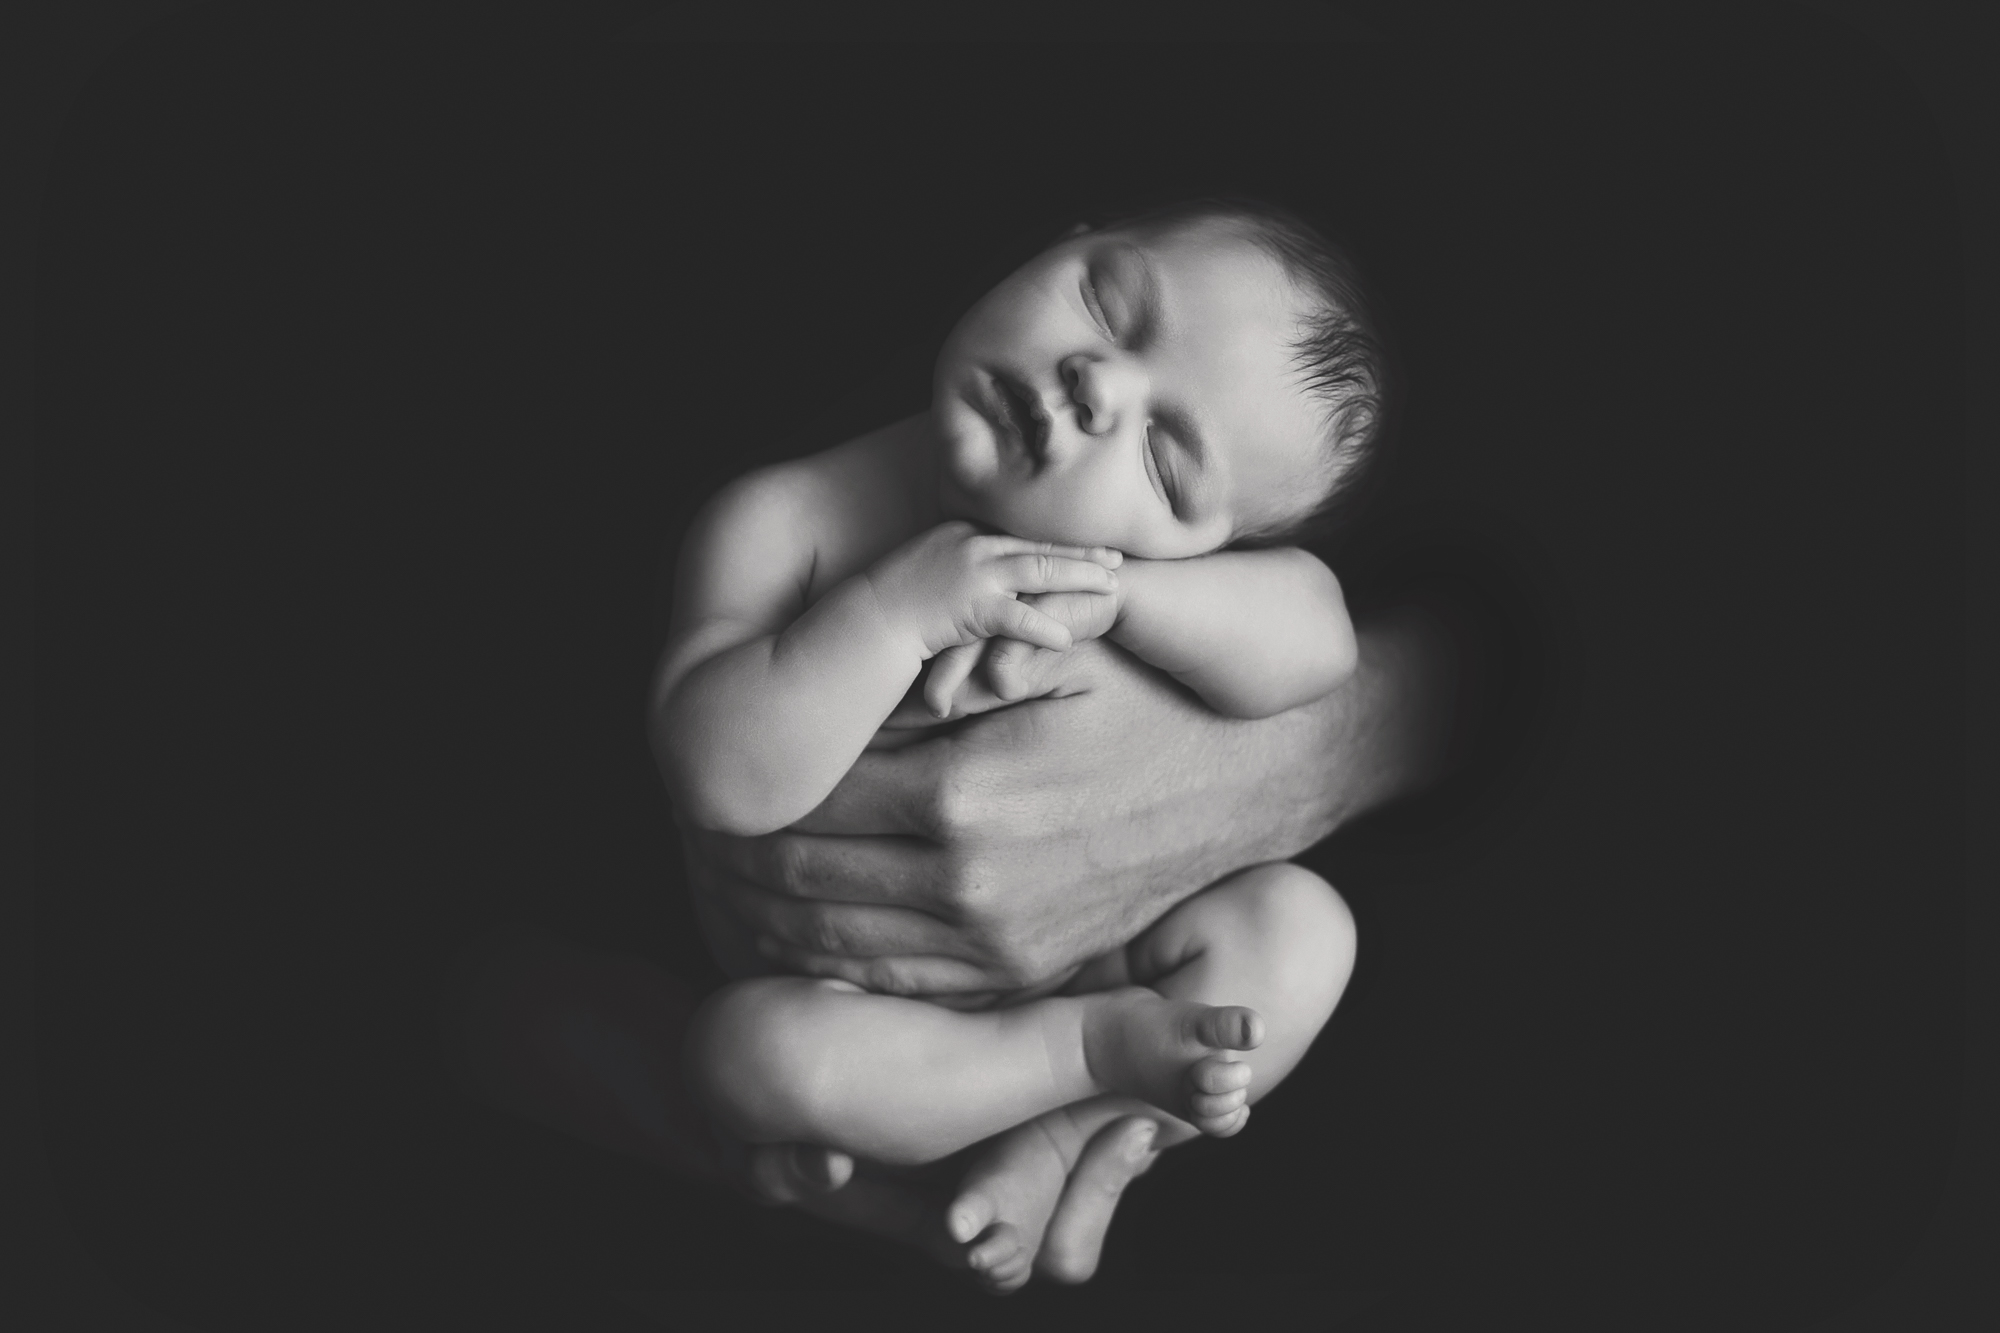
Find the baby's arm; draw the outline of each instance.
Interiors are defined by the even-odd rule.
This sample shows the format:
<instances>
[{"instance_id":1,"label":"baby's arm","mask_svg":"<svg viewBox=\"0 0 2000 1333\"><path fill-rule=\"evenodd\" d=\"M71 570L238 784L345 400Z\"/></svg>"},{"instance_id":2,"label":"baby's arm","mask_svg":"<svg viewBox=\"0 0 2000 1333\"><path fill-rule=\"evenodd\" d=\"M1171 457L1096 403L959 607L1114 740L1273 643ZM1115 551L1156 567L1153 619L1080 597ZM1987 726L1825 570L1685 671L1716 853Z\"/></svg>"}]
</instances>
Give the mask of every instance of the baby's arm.
<instances>
[{"instance_id":1,"label":"baby's arm","mask_svg":"<svg viewBox=\"0 0 2000 1333\"><path fill-rule=\"evenodd\" d=\"M1109 637L1145 661L1175 676L1221 714L1256 719L1282 712L1326 695L1352 672L1356 661L1355 638L1338 581L1326 565L1302 549L1283 547L1263 550L1225 551L1187 560L1126 562L1120 579L1118 617Z\"/></svg>"},{"instance_id":2,"label":"baby's arm","mask_svg":"<svg viewBox=\"0 0 2000 1333\"><path fill-rule=\"evenodd\" d=\"M785 827L813 809L837 784L931 656L960 642L1001 635L1060 651L1072 644L1065 627L1015 598L1018 592L1113 590L1115 555L981 534L968 523L946 523L918 535L807 606L816 551L813 482L792 469L771 469L734 483L703 511L690 532L678 571L674 620L652 696L650 732L667 786L682 814L698 826L751 837Z\"/></svg>"}]
</instances>

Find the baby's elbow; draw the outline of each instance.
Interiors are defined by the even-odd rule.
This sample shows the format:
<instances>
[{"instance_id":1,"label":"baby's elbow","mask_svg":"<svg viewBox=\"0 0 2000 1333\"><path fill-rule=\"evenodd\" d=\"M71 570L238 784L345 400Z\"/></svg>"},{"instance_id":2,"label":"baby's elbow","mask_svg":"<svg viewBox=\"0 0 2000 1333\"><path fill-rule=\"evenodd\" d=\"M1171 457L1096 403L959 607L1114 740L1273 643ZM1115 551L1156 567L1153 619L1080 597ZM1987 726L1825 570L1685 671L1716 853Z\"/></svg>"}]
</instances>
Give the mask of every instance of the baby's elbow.
<instances>
[{"instance_id":1,"label":"baby's elbow","mask_svg":"<svg viewBox=\"0 0 2000 1333\"><path fill-rule=\"evenodd\" d=\"M752 838L778 831L793 821L774 814L766 801L760 800L750 784L734 783L684 774L677 780L668 780L670 798L678 816L694 828L741 838Z\"/></svg>"},{"instance_id":2,"label":"baby's elbow","mask_svg":"<svg viewBox=\"0 0 2000 1333\"><path fill-rule=\"evenodd\" d=\"M700 736L661 726L654 733L656 759L670 801L678 817L695 828L741 837L754 837L776 831L793 821L773 806L773 785L765 774L747 770L713 746L702 745Z\"/></svg>"},{"instance_id":3,"label":"baby's elbow","mask_svg":"<svg viewBox=\"0 0 2000 1333\"><path fill-rule=\"evenodd\" d=\"M771 810L764 786L721 771L714 765L699 765L675 756L662 766L666 780L666 796L683 822L707 833L723 833L739 839L757 839L793 823Z\"/></svg>"}]
</instances>

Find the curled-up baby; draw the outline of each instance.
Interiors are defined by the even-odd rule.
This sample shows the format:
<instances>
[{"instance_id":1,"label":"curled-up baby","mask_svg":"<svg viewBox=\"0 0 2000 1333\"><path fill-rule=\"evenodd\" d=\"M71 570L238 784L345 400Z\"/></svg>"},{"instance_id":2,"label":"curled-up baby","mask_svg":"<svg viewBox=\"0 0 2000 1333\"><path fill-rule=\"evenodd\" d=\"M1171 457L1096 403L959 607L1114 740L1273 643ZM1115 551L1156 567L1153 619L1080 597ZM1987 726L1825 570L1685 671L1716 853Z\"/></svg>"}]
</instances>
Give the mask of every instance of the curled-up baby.
<instances>
[{"instance_id":1,"label":"curled-up baby","mask_svg":"<svg viewBox=\"0 0 2000 1333\"><path fill-rule=\"evenodd\" d=\"M1335 575L1293 542L1322 525L1365 457L1380 416L1380 355L1351 266L1308 225L1263 205L1205 200L1069 235L1003 281L958 323L937 359L932 409L822 453L748 474L719 493L695 522L681 556L672 629L651 700L652 742L677 811L689 825L749 837L789 826L819 805L892 717L948 720L1020 700L1033 657L1102 635L1173 677L1222 715L1256 719L1299 706L1338 688L1355 666L1354 636ZM1294 864L1245 867L1178 905L1113 953L979 1010L808 975L742 975L704 1003L686 1044L691 1079L722 1132L742 1143L815 1143L882 1163L922 1164L1003 1135L1002 1168L969 1183L948 1212L948 1228L991 1287L1019 1286L1092 1107L1152 1114L1167 1138L1233 1134L1301 1058L1334 1009L1351 972L1355 933L1345 903L1322 878Z\"/></svg>"}]
</instances>

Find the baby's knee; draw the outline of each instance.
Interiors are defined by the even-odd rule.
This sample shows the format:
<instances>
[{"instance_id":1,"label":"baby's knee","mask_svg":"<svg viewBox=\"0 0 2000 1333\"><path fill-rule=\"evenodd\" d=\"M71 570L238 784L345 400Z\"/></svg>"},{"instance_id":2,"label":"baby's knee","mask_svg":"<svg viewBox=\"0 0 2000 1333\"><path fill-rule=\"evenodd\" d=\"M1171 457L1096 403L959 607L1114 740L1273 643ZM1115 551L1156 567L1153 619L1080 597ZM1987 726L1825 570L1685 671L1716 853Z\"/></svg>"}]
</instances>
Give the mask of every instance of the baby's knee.
<instances>
[{"instance_id":1,"label":"baby's knee","mask_svg":"<svg viewBox=\"0 0 2000 1333\"><path fill-rule=\"evenodd\" d=\"M1253 923L1260 933L1286 934L1293 931L1305 931L1319 942L1353 935L1353 921L1344 900L1326 879L1303 867L1286 861L1255 866L1237 873L1206 891L1232 914Z\"/></svg>"},{"instance_id":2,"label":"baby's knee","mask_svg":"<svg viewBox=\"0 0 2000 1333\"><path fill-rule=\"evenodd\" d=\"M817 982L795 977L766 977L734 982L709 997L690 1022L684 1056L692 1085L722 1129L745 1143L798 1141L813 1119L812 1090L818 1084L824 1049L813 1040L807 1007L825 991Z\"/></svg>"},{"instance_id":3,"label":"baby's knee","mask_svg":"<svg viewBox=\"0 0 2000 1333\"><path fill-rule=\"evenodd\" d=\"M1230 908L1263 945L1263 951L1274 980L1287 990L1299 992L1301 1000L1330 1013L1351 974L1357 944L1355 924L1347 904L1329 882L1308 869L1291 863L1274 863L1249 869L1219 888L1227 895Z\"/></svg>"}]
</instances>

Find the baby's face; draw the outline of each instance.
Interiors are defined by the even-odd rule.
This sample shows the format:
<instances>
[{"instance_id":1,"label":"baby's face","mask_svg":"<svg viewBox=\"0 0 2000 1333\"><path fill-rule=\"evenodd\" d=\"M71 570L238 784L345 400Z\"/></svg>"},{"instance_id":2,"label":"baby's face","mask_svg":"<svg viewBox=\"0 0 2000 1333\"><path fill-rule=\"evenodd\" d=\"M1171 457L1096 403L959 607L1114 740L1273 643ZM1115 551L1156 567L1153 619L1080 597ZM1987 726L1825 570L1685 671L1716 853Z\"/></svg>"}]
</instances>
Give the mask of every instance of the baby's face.
<instances>
[{"instance_id":1,"label":"baby's face","mask_svg":"<svg viewBox=\"0 0 2000 1333\"><path fill-rule=\"evenodd\" d=\"M941 442L943 495L949 511L1031 539L1111 546L1142 558L1178 558L1214 551L1260 521L1296 511L1314 480L1326 414L1304 389L1291 349L1306 304L1278 263L1227 223L1209 220L1152 233L1084 233L1061 242L1008 277L961 319L939 353L932 416Z\"/></svg>"}]
</instances>

